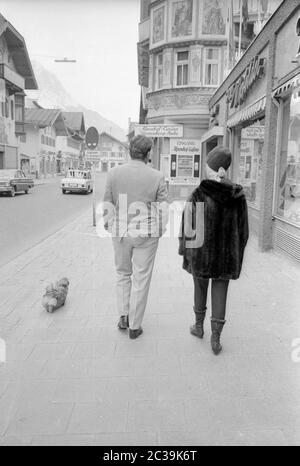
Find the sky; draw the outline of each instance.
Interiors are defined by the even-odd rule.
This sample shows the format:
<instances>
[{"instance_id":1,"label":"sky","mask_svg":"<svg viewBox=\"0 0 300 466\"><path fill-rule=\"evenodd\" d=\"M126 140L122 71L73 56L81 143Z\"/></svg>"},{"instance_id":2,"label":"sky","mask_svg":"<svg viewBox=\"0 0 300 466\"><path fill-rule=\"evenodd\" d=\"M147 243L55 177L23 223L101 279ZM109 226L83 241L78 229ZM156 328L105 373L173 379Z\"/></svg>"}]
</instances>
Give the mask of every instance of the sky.
<instances>
[{"instance_id":1,"label":"sky","mask_svg":"<svg viewBox=\"0 0 300 466\"><path fill-rule=\"evenodd\" d=\"M70 95L80 104L98 112L103 116L113 121L126 130L128 129L128 119L137 120L139 111L139 94L137 60L137 51L139 12L139 0L0 0L0 13L22 34L25 39L29 54L32 59L39 62L50 71L54 72ZM76 59L77 63L73 64L55 63L54 59L64 57Z\"/></svg>"}]
</instances>

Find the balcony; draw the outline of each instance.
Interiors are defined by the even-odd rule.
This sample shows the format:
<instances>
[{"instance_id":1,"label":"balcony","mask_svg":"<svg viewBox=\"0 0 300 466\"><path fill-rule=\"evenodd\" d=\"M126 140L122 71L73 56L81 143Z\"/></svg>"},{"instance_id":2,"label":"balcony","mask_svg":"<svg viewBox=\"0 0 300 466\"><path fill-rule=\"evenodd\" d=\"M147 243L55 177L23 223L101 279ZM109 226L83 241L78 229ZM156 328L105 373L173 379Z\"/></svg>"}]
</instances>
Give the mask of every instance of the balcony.
<instances>
[{"instance_id":1,"label":"balcony","mask_svg":"<svg viewBox=\"0 0 300 466\"><path fill-rule=\"evenodd\" d=\"M3 63L0 63L0 78L4 79L7 82L8 88L11 94L22 91L25 87L25 81L23 77L13 70L7 65Z\"/></svg>"},{"instance_id":2,"label":"balcony","mask_svg":"<svg viewBox=\"0 0 300 466\"><path fill-rule=\"evenodd\" d=\"M209 114L208 103L213 94L216 89L201 87L187 87L185 88L171 88L153 92L147 94L148 113L147 115L148 119L159 119L161 120L165 118L175 121L174 118L178 118L178 122L186 121L187 118L193 121L198 121L199 127L207 129L209 122Z\"/></svg>"}]
</instances>

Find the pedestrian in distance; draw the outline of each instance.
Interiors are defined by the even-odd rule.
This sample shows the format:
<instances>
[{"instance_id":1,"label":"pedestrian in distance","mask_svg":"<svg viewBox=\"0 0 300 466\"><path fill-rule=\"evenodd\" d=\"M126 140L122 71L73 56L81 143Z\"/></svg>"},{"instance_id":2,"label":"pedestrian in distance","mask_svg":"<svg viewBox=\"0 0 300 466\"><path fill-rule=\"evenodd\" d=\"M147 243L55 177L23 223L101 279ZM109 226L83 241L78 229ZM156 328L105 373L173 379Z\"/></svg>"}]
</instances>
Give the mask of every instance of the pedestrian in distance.
<instances>
[{"instance_id":1,"label":"pedestrian in distance","mask_svg":"<svg viewBox=\"0 0 300 466\"><path fill-rule=\"evenodd\" d=\"M104 226L112 235L116 271L117 275L117 305L120 318L118 325L119 329L126 330L129 326L129 337L134 340L143 333L142 323L146 307L154 263L160 237L165 233L168 217L167 187L163 174L159 171L149 166L148 162L153 140L138 134L130 141L130 153L131 159L128 163L114 168L108 172L104 197Z\"/></svg>"},{"instance_id":2,"label":"pedestrian in distance","mask_svg":"<svg viewBox=\"0 0 300 466\"><path fill-rule=\"evenodd\" d=\"M179 242L179 254L183 256L183 268L193 276L194 286L194 305L195 323L190 330L191 334L202 339L204 335L204 322L207 308L206 304L209 281L211 278L211 345L213 353L218 355L222 349L220 338L225 321L227 294L230 279L238 279L240 275L243 261L244 253L248 238L248 220L247 205L242 186L235 184L225 177L231 163L231 153L226 147L218 146L208 154L206 165L206 177L193 192L186 203L182 218Z\"/></svg>"}]
</instances>

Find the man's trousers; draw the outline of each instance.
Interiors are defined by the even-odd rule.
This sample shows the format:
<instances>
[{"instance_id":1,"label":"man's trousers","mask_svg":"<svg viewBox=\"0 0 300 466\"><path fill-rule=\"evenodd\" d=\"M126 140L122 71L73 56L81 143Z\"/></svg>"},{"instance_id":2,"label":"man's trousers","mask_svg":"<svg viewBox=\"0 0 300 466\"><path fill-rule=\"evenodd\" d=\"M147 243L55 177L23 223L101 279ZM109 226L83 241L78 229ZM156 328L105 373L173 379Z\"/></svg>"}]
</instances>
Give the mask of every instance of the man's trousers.
<instances>
[{"instance_id":1,"label":"man's trousers","mask_svg":"<svg viewBox=\"0 0 300 466\"><path fill-rule=\"evenodd\" d=\"M148 294L150 286L153 269L159 238L141 238L143 237L134 238L128 236L121 238L113 238L113 243L117 276L117 301L118 311L120 316L129 315L129 325L131 329L137 329L141 326L147 302Z\"/></svg>"}]
</instances>

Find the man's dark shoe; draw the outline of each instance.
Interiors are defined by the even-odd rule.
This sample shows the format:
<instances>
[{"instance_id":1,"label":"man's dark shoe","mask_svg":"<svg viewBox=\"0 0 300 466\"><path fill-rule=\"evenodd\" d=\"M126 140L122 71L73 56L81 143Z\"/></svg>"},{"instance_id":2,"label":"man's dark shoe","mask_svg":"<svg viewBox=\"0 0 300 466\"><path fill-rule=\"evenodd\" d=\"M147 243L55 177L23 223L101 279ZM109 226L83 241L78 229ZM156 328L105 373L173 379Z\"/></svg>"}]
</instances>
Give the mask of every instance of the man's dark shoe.
<instances>
[{"instance_id":1,"label":"man's dark shoe","mask_svg":"<svg viewBox=\"0 0 300 466\"><path fill-rule=\"evenodd\" d=\"M129 329L129 338L131 339L135 339L139 337L143 332L143 330L141 327L138 329Z\"/></svg>"},{"instance_id":2,"label":"man's dark shoe","mask_svg":"<svg viewBox=\"0 0 300 466\"><path fill-rule=\"evenodd\" d=\"M125 330L129 327L129 323L128 316L121 316L119 321L118 324L118 328L121 330Z\"/></svg>"}]
</instances>

